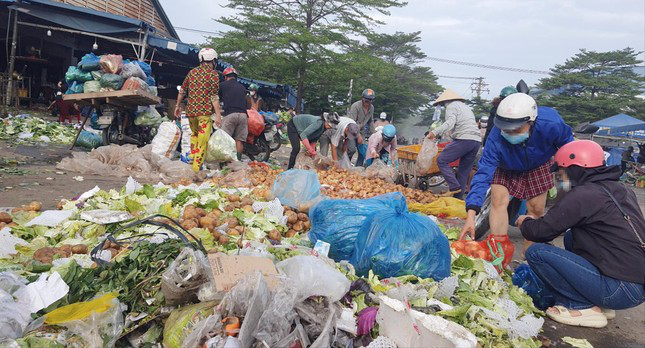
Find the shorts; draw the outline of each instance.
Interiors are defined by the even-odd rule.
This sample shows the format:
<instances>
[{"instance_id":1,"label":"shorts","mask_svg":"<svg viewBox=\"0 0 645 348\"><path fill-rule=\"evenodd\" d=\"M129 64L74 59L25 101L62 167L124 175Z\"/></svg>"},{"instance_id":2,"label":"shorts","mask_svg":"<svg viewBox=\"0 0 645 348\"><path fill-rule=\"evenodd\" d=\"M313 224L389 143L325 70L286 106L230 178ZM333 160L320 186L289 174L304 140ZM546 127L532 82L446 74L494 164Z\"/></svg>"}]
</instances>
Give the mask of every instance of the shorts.
<instances>
[{"instance_id":1,"label":"shorts","mask_svg":"<svg viewBox=\"0 0 645 348\"><path fill-rule=\"evenodd\" d=\"M248 134L248 117L246 113L231 113L223 117L222 124L222 129L233 138L236 140L244 142L246 141Z\"/></svg>"},{"instance_id":2,"label":"shorts","mask_svg":"<svg viewBox=\"0 0 645 348\"><path fill-rule=\"evenodd\" d=\"M534 169L524 172L511 171L498 168L495 172L494 177L491 184L501 185L507 188L511 196L519 199L526 200L540 195L546 192L554 186L554 177L551 168L554 162L550 160L542 165Z\"/></svg>"}]
</instances>

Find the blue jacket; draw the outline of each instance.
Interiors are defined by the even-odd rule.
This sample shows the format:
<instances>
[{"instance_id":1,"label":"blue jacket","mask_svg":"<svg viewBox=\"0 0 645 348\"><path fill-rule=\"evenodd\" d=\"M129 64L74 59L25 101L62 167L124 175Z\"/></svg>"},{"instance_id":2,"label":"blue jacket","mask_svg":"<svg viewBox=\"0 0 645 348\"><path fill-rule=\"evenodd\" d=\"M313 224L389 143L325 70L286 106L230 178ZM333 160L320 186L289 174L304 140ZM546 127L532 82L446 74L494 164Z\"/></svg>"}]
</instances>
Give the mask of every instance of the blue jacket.
<instances>
[{"instance_id":1,"label":"blue jacket","mask_svg":"<svg viewBox=\"0 0 645 348\"><path fill-rule=\"evenodd\" d=\"M565 144L574 140L572 128L566 124L555 109L547 107L538 107L538 116L530 131L529 139L524 143L516 145L511 144L502 137L500 129L495 127L491 130L478 165L478 170L471 182L470 191L466 199L467 210L472 209L478 212L484 202L486 194L490 186L495 172L498 167L506 170L522 172L534 169L542 165L552 158L559 148Z\"/></svg>"}]
</instances>

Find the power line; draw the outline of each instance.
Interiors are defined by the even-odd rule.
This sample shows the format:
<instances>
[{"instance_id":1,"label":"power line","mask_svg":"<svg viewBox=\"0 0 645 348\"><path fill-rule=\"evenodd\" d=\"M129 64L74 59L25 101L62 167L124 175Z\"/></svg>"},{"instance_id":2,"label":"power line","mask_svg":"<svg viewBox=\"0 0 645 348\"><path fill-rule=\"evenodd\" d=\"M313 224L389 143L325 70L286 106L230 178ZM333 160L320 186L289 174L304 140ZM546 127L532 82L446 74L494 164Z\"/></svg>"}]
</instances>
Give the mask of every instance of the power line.
<instances>
[{"instance_id":1,"label":"power line","mask_svg":"<svg viewBox=\"0 0 645 348\"><path fill-rule=\"evenodd\" d=\"M425 57L429 60L447 63L461 65L476 67L491 69L507 71L526 73L535 74L546 75L550 75L550 72L546 71L527 69L507 67L498 66L466 62L453 60L441 58L433 57Z\"/></svg>"},{"instance_id":2,"label":"power line","mask_svg":"<svg viewBox=\"0 0 645 348\"><path fill-rule=\"evenodd\" d=\"M490 93L490 90L486 87L490 84L484 83L484 79L483 77L479 77L474 80L471 85L471 92L476 93L477 97L477 98L481 98L482 91L483 92Z\"/></svg>"},{"instance_id":3,"label":"power line","mask_svg":"<svg viewBox=\"0 0 645 348\"><path fill-rule=\"evenodd\" d=\"M180 27L175 26L174 28L181 31L185 31L197 33L215 35L219 35L219 33L215 32L208 31L195 29L190 28Z\"/></svg>"},{"instance_id":4,"label":"power line","mask_svg":"<svg viewBox=\"0 0 645 348\"><path fill-rule=\"evenodd\" d=\"M438 77L443 78L458 79L473 80L478 78L476 77L460 77L452 76L436 75Z\"/></svg>"}]
</instances>

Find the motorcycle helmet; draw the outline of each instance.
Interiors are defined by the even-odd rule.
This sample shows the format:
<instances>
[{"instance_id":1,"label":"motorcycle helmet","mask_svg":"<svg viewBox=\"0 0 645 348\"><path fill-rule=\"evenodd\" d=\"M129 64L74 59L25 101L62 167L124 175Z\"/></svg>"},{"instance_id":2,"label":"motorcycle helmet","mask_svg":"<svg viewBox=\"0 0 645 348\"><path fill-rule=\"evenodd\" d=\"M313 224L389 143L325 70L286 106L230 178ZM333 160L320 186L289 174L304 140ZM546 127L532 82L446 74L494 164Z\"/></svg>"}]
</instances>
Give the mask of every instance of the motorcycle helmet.
<instances>
[{"instance_id":1,"label":"motorcycle helmet","mask_svg":"<svg viewBox=\"0 0 645 348\"><path fill-rule=\"evenodd\" d=\"M527 122L534 121L537 117L537 103L531 96L521 93L516 93L508 96L501 101L497 109L497 115L494 119L494 125L503 130L515 130L522 126Z\"/></svg>"},{"instance_id":2,"label":"motorcycle helmet","mask_svg":"<svg viewBox=\"0 0 645 348\"><path fill-rule=\"evenodd\" d=\"M394 138L396 135L396 129L394 125L389 124L385 126L384 126L382 130L382 136L384 141L387 142L391 142Z\"/></svg>"},{"instance_id":3,"label":"motorcycle helmet","mask_svg":"<svg viewBox=\"0 0 645 348\"><path fill-rule=\"evenodd\" d=\"M233 67L229 67L224 70L222 75L225 77L226 77L230 75L234 75L236 78L238 75L238 74L237 70Z\"/></svg>"},{"instance_id":4,"label":"motorcycle helmet","mask_svg":"<svg viewBox=\"0 0 645 348\"><path fill-rule=\"evenodd\" d=\"M203 48L198 52L198 57L200 62L209 62L217 59L218 58L218 54L217 53L214 49L210 48Z\"/></svg>"},{"instance_id":5,"label":"motorcycle helmet","mask_svg":"<svg viewBox=\"0 0 645 348\"><path fill-rule=\"evenodd\" d=\"M362 93L362 98L370 100L374 100L375 98L375 93L373 90L368 88L369 89L365 89Z\"/></svg>"},{"instance_id":6,"label":"motorcycle helmet","mask_svg":"<svg viewBox=\"0 0 645 348\"><path fill-rule=\"evenodd\" d=\"M596 142L589 140L577 140L564 145L556 153L554 158L555 162L554 170L558 167L565 168L574 165L585 168L593 168L605 165L605 161L604 152L601 146Z\"/></svg>"}]
</instances>

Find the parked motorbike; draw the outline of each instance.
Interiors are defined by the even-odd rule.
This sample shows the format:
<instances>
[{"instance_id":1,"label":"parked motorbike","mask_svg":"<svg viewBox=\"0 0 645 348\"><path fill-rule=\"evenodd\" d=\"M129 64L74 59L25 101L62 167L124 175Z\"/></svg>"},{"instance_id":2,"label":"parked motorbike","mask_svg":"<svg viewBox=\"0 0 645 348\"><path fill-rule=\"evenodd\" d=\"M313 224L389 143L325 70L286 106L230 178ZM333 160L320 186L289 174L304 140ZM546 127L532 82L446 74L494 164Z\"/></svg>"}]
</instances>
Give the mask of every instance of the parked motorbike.
<instances>
[{"instance_id":1,"label":"parked motorbike","mask_svg":"<svg viewBox=\"0 0 645 348\"><path fill-rule=\"evenodd\" d=\"M116 145L133 144L140 147L145 145L151 143L156 133L156 128L147 126L138 126L134 124L134 116L132 113L112 108L104 108L98 119L98 124L102 131L103 145L118 144Z\"/></svg>"},{"instance_id":2,"label":"parked motorbike","mask_svg":"<svg viewBox=\"0 0 645 348\"><path fill-rule=\"evenodd\" d=\"M279 149L281 142L281 132L276 128L277 119L262 116L264 126L260 133L253 134L252 127L249 127L249 133L247 137L247 141L243 143L244 149L244 154L253 161L265 162L269 160L271 153ZM249 124L253 122L250 116L249 118ZM275 143L276 139L280 139L277 145Z\"/></svg>"}]
</instances>

